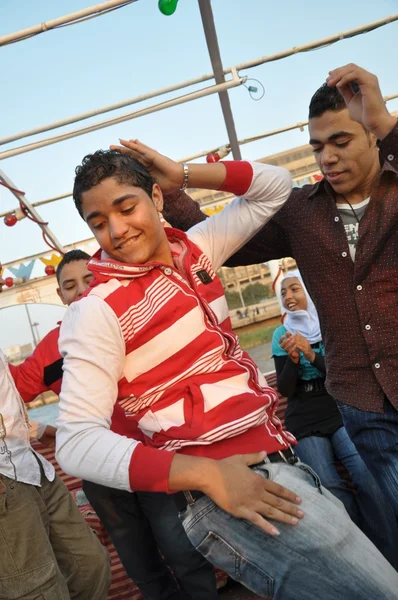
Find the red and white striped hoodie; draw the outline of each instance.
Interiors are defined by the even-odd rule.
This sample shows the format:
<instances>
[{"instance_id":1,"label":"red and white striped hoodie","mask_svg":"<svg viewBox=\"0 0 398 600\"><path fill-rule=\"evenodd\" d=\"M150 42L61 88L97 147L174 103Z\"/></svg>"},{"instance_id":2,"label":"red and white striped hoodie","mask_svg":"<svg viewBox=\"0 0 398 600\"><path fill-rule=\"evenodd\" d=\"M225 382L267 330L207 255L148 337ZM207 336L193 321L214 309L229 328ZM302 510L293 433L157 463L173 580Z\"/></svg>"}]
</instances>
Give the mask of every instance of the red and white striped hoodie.
<instances>
[{"instance_id":1,"label":"red and white striped hoodie","mask_svg":"<svg viewBox=\"0 0 398 600\"><path fill-rule=\"evenodd\" d=\"M97 283L82 300L71 306L62 324L60 346L64 359L64 371L57 439L58 460L67 472L103 484L124 489L163 491L168 490L168 476L173 453L177 452L218 459L235 454L265 450L269 453L285 448L295 439L284 431L276 417L277 395L267 384L256 365L240 347L238 339L232 330L223 288L214 271L268 221L288 197L291 187L290 177L284 169L253 163L227 163L227 177L222 189L245 195L218 214L186 233L170 228L165 229L172 252L175 268L159 263L132 265L117 262L98 252L89 263Z\"/></svg>"}]
</instances>

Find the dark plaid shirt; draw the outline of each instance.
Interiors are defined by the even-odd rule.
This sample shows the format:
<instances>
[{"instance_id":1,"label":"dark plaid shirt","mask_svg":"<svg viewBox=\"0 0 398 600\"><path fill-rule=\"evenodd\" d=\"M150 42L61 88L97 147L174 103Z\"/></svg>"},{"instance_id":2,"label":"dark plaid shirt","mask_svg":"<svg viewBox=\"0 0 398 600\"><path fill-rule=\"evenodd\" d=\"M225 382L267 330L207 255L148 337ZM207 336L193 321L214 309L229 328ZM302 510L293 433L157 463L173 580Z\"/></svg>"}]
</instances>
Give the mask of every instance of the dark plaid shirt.
<instances>
[{"instance_id":1,"label":"dark plaid shirt","mask_svg":"<svg viewBox=\"0 0 398 600\"><path fill-rule=\"evenodd\" d=\"M367 411L383 412L384 395L398 410L398 124L379 145L382 171L379 183L373 193L359 227L355 263L351 260L344 226L336 207L333 189L324 179L316 184L294 189L286 203L273 219L241 250L230 259L228 266L247 265L290 256L296 260L306 286L318 310L326 353L327 369L327 389L331 395L345 403ZM186 230L204 217L197 204L182 193L169 197L164 216L173 226Z\"/></svg>"}]
</instances>

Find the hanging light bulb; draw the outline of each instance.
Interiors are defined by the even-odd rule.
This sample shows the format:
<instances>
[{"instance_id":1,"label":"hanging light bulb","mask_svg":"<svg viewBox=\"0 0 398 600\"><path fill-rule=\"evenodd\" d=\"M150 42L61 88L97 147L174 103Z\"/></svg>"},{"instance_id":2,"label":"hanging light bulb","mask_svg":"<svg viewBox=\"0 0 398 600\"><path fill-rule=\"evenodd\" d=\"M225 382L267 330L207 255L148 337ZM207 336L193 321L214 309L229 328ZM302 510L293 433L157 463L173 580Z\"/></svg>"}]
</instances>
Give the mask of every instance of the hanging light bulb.
<instances>
[{"instance_id":1,"label":"hanging light bulb","mask_svg":"<svg viewBox=\"0 0 398 600\"><path fill-rule=\"evenodd\" d=\"M26 218L26 214L23 212L21 208L16 208L13 212L8 214L4 217L4 221L5 225L10 227L15 225L17 221L19 221L25 218Z\"/></svg>"},{"instance_id":2,"label":"hanging light bulb","mask_svg":"<svg viewBox=\"0 0 398 600\"><path fill-rule=\"evenodd\" d=\"M218 162L223 158L225 158L230 152L230 147L226 145L221 147L215 152L209 153L206 157L206 162L209 163L213 163Z\"/></svg>"},{"instance_id":3,"label":"hanging light bulb","mask_svg":"<svg viewBox=\"0 0 398 600\"><path fill-rule=\"evenodd\" d=\"M212 152L214 153L209 153L206 157L206 162L209 163L215 163L219 161L220 160L220 156L219 155L217 152Z\"/></svg>"},{"instance_id":4,"label":"hanging light bulb","mask_svg":"<svg viewBox=\"0 0 398 600\"><path fill-rule=\"evenodd\" d=\"M17 222L18 219L17 218L14 212L13 213L7 214L4 218L4 224L9 227L10 227L14 226Z\"/></svg>"},{"instance_id":5,"label":"hanging light bulb","mask_svg":"<svg viewBox=\"0 0 398 600\"><path fill-rule=\"evenodd\" d=\"M45 270L45 272L47 276L51 276L55 274L55 269L53 265L46 265Z\"/></svg>"},{"instance_id":6,"label":"hanging light bulb","mask_svg":"<svg viewBox=\"0 0 398 600\"><path fill-rule=\"evenodd\" d=\"M14 286L16 286L25 282L27 280L23 277L16 277L14 278L10 277L6 277L4 281L6 286L10 288Z\"/></svg>"}]
</instances>

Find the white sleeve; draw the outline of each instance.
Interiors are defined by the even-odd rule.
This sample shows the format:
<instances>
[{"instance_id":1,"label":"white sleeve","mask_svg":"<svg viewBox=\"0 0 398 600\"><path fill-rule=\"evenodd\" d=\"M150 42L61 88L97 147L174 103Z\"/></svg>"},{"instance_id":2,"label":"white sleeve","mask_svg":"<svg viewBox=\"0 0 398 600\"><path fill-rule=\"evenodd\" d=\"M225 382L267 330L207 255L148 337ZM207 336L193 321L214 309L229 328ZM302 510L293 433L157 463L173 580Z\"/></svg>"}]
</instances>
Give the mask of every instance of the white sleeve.
<instances>
[{"instance_id":1,"label":"white sleeve","mask_svg":"<svg viewBox=\"0 0 398 600\"><path fill-rule=\"evenodd\" d=\"M60 353L64 358L64 371L59 406L60 412L56 424L58 428L56 436L56 458L64 471L77 477L115 488L131 491L129 480L129 469L131 457L138 442L110 431L111 419L118 392L118 382L122 374L125 357L125 347L118 319L111 309L101 298L91 295L71 305L68 309L62 323L59 342Z\"/></svg>"},{"instance_id":2,"label":"white sleeve","mask_svg":"<svg viewBox=\"0 0 398 600\"><path fill-rule=\"evenodd\" d=\"M292 190L292 180L289 171L283 168L255 162L251 164L253 168L253 180L244 198L237 198L219 213L214 215L189 229L187 235L194 243L198 245L210 260L215 271L221 267L227 259L240 249L248 241L274 216L287 200Z\"/></svg>"}]
</instances>

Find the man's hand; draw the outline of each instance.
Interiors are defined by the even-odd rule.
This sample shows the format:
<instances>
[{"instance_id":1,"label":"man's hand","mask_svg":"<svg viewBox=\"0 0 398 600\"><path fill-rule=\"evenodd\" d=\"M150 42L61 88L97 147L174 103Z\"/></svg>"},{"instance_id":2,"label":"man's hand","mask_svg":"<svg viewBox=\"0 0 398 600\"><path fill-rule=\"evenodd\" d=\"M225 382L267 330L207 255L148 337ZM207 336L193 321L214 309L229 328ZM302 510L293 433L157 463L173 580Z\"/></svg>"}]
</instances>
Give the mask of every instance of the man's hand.
<instances>
[{"instance_id":1,"label":"man's hand","mask_svg":"<svg viewBox=\"0 0 398 600\"><path fill-rule=\"evenodd\" d=\"M266 519L273 520L295 526L305 514L297 507L301 500L295 493L257 474L248 467L263 461L265 453L256 454L238 455L218 461L213 461L214 467L209 474L208 481L202 490L219 506L236 517L248 520L268 534L273 535L278 535L280 531Z\"/></svg>"},{"instance_id":2,"label":"man's hand","mask_svg":"<svg viewBox=\"0 0 398 600\"><path fill-rule=\"evenodd\" d=\"M393 128L396 124L396 119L388 112L380 89L378 80L376 76L361 68L354 64L348 64L348 65L335 69L329 72L329 76L326 81L329 86L336 86L341 94L345 102L352 119L360 123L368 130L375 135L377 139L382 140ZM354 83L358 85L359 89L356 93L350 85Z\"/></svg>"},{"instance_id":3,"label":"man's hand","mask_svg":"<svg viewBox=\"0 0 398 600\"><path fill-rule=\"evenodd\" d=\"M47 425L42 436L39 439L40 442L45 445L51 448L55 448L55 442L56 442L55 438L57 429L53 426L49 425Z\"/></svg>"},{"instance_id":4,"label":"man's hand","mask_svg":"<svg viewBox=\"0 0 398 600\"><path fill-rule=\"evenodd\" d=\"M299 364L300 356L295 337L295 335L293 335L289 332L285 332L287 333L281 337L279 341L280 346L288 355L291 360L296 364Z\"/></svg>"},{"instance_id":5,"label":"man's hand","mask_svg":"<svg viewBox=\"0 0 398 600\"><path fill-rule=\"evenodd\" d=\"M164 193L168 193L174 190L181 188L183 184L184 174L182 165L162 155L156 151L143 144L137 140L121 140L121 146L111 145L110 150L116 150L129 155L141 162L159 185Z\"/></svg>"}]
</instances>

